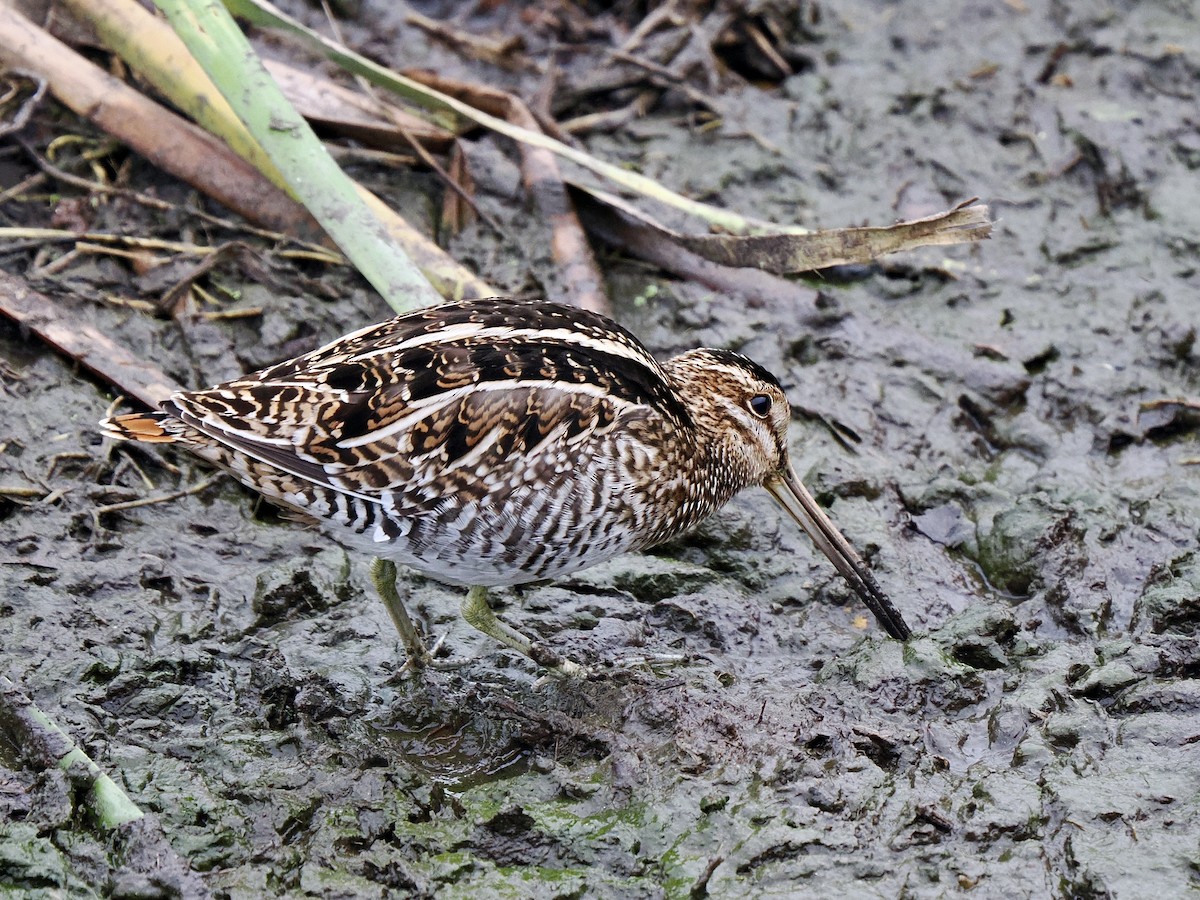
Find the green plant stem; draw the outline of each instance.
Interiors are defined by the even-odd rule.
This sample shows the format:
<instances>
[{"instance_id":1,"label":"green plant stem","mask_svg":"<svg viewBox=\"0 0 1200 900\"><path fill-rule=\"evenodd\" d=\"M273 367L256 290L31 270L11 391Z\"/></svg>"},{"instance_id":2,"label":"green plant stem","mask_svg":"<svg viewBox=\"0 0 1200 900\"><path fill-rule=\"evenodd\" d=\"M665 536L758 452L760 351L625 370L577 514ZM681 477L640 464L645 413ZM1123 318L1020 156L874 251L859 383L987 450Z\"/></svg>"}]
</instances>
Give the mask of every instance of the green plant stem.
<instances>
[{"instance_id":1,"label":"green plant stem","mask_svg":"<svg viewBox=\"0 0 1200 900\"><path fill-rule=\"evenodd\" d=\"M77 780L82 779L87 783L86 808L101 828L111 830L132 821L142 818L145 814L124 792L73 740L6 677L0 675L0 733L7 733L12 743L20 749L25 757L45 765L54 764Z\"/></svg>"},{"instance_id":2,"label":"green plant stem","mask_svg":"<svg viewBox=\"0 0 1200 900\"><path fill-rule=\"evenodd\" d=\"M353 184L332 159L304 119L293 108L259 60L250 45L225 8L215 0L156 0L172 27L285 179L287 189L308 209L342 251L393 308L400 312L441 301L440 296L397 244L359 196Z\"/></svg>"}]
</instances>

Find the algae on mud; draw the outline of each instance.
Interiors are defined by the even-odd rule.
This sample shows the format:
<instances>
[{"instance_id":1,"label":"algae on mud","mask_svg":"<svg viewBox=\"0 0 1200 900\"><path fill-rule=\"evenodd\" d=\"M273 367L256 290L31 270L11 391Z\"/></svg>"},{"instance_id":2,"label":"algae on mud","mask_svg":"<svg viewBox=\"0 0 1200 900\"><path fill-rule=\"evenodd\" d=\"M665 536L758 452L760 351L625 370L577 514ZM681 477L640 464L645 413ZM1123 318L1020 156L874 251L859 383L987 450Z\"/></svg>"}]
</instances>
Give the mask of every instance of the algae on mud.
<instances>
[{"instance_id":1,"label":"algae on mud","mask_svg":"<svg viewBox=\"0 0 1200 900\"><path fill-rule=\"evenodd\" d=\"M1195 422L1147 435L1137 422L1140 400L1200 396L1195 338L1200 218L1194 198L1200 21L1187 5L885 3L853 0L795 38L811 64L776 87L726 83L718 93L737 121L689 134L672 99L622 132L588 137L589 147L693 193L769 218L822 226L912 214L980 193L999 210L998 235L981 250L928 252L868 269L857 282L818 281L823 313L798 329L794 309L756 308L615 260L607 272L619 319L664 355L699 344L733 346L780 372L805 425L798 468L926 633L906 649L861 632L843 587L753 493L662 555L621 558L564 583L509 594L507 615L591 659L645 648L686 650L694 661L654 683L533 686L534 674L454 623L456 595L415 579L409 587L427 626L473 662L424 686L393 682L397 656L386 614L370 599L364 564L258 509L252 497L226 481L177 502L90 520L91 507L147 490L132 468L89 467L101 449L91 428L110 398L14 329L1 324L0 484L40 484L60 493L50 504L0 497L0 657L4 668L160 822L169 843L214 894L619 896L772 895L1173 896L1200 888L1200 774L1193 762L1200 715L1196 555L1200 517ZM322 295L279 272L280 286L249 288L266 311L262 338L249 321L170 325L103 304L76 302L79 316L141 348L187 384L207 383L386 315L383 305L346 277ZM73 820L69 798L31 773L6 770L0 856L6 886L86 893L118 874L104 843ZM496 168L479 197L518 240L471 228L452 242L451 252L511 292L552 278L538 228L511 198L517 170ZM84 293L130 285L127 272L97 261L64 283ZM146 455L136 462L162 490L206 478L182 456L179 476ZM438 67L447 52L424 45L379 51ZM133 163L136 182L182 200L181 190ZM365 11L379 47L390 38L388 10ZM910 518L955 509L951 528ZM409 175L410 209L433 188ZM95 210L114 221L137 214L121 205ZM859 437L849 453L833 434Z\"/></svg>"}]
</instances>

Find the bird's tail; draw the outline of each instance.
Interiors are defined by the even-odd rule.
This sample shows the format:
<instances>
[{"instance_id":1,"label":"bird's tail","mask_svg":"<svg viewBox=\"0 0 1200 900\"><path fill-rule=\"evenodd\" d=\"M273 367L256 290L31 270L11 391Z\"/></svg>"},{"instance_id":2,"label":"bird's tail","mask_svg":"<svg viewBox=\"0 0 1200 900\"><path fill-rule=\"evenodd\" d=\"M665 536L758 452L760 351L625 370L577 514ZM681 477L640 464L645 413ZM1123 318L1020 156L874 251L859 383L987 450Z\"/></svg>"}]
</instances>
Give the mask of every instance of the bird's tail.
<instances>
[{"instance_id":1,"label":"bird's tail","mask_svg":"<svg viewBox=\"0 0 1200 900\"><path fill-rule=\"evenodd\" d=\"M151 443L165 443L186 440L187 426L166 412L150 412L119 415L102 420L99 424L100 431L105 437Z\"/></svg>"}]
</instances>

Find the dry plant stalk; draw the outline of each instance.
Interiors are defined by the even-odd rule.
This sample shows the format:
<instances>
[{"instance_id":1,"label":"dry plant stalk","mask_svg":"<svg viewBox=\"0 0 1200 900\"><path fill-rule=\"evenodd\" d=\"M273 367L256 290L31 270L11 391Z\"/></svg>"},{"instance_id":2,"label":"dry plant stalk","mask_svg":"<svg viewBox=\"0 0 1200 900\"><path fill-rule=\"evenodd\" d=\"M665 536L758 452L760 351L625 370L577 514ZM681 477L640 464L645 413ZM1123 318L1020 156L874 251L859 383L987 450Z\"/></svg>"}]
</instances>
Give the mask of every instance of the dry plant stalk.
<instances>
[{"instance_id":1,"label":"dry plant stalk","mask_svg":"<svg viewBox=\"0 0 1200 900\"><path fill-rule=\"evenodd\" d=\"M137 357L95 329L60 310L51 298L32 289L22 279L0 272L0 313L26 327L44 341L126 395L135 398L148 407L155 408L174 391L180 389L176 383L155 366Z\"/></svg>"},{"instance_id":2,"label":"dry plant stalk","mask_svg":"<svg viewBox=\"0 0 1200 900\"><path fill-rule=\"evenodd\" d=\"M21 15L8 3L0 3L0 66L32 72L45 79L53 95L68 108L114 136L154 164L251 221L271 229L303 237L321 233L307 212L215 137L164 108L91 63Z\"/></svg>"},{"instance_id":3,"label":"dry plant stalk","mask_svg":"<svg viewBox=\"0 0 1200 900\"><path fill-rule=\"evenodd\" d=\"M282 178L170 26L141 7L135 0L63 0L76 17L88 21L108 47L192 118L235 148L238 154L252 160L272 180ZM442 296L453 298L495 295L496 291L456 261L373 194L356 183L355 190L382 224L392 240L399 244Z\"/></svg>"}]
</instances>

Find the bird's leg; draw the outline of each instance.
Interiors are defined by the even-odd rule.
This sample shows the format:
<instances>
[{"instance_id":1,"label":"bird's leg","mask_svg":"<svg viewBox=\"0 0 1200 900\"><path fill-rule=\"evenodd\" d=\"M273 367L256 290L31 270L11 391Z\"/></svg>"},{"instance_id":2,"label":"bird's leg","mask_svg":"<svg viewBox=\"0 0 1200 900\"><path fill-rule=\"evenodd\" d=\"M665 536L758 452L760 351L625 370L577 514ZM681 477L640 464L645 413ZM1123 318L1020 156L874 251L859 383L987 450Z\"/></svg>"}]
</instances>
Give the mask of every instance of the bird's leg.
<instances>
[{"instance_id":1,"label":"bird's leg","mask_svg":"<svg viewBox=\"0 0 1200 900\"><path fill-rule=\"evenodd\" d=\"M590 675L588 669L551 651L543 645L532 641L520 632L498 619L488 604L486 587L471 587L461 604L461 612L465 620L476 629L525 656L554 673L565 677L586 678Z\"/></svg>"},{"instance_id":2,"label":"bird's leg","mask_svg":"<svg viewBox=\"0 0 1200 900\"><path fill-rule=\"evenodd\" d=\"M396 566L392 561L377 557L372 563L371 576L374 584L405 646L407 653L406 669L421 669L430 662L431 656L425 645L422 637L406 610L396 588Z\"/></svg>"}]
</instances>

